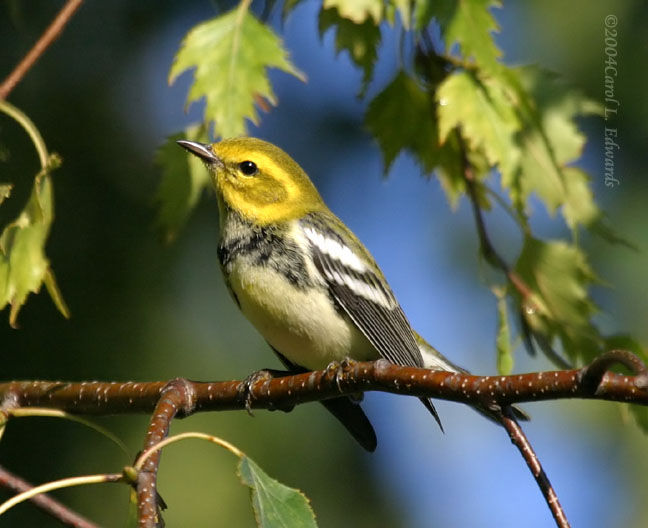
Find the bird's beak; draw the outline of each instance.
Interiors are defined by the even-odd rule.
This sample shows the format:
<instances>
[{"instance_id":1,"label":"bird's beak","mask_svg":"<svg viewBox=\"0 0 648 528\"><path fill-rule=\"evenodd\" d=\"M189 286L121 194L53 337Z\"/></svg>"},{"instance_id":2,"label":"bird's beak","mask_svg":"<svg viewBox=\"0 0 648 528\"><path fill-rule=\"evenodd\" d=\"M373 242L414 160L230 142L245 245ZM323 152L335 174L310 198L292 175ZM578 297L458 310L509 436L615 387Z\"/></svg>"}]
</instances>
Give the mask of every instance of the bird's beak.
<instances>
[{"instance_id":1,"label":"bird's beak","mask_svg":"<svg viewBox=\"0 0 648 528\"><path fill-rule=\"evenodd\" d=\"M221 163L219 158L215 155L212 149L211 145L198 142L191 141L185 140L176 140L179 145L198 157L206 163L212 164L217 163Z\"/></svg>"}]
</instances>

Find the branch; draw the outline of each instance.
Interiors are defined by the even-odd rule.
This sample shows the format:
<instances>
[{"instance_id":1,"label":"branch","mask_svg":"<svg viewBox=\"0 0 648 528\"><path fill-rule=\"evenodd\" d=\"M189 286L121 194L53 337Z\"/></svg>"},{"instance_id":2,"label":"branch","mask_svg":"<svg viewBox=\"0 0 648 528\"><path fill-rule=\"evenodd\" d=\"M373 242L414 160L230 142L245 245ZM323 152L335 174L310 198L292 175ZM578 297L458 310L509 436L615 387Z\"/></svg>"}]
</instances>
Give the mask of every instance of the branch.
<instances>
[{"instance_id":1,"label":"branch","mask_svg":"<svg viewBox=\"0 0 648 528\"><path fill-rule=\"evenodd\" d=\"M65 506L55 499L46 494L39 494L30 499L36 506L65 525L77 528L98 528L98 526L84 517ZM4 468L0 466L0 486L11 490L18 494L32 489L33 485L13 474Z\"/></svg>"},{"instance_id":2,"label":"branch","mask_svg":"<svg viewBox=\"0 0 648 528\"><path fill-rule=\"evenodd\" d=\"M14 69L0 85L0 99L6 99L9 94L13 89L22 79L28 71L49 46L60 34L72 16L80 6L83 0L68 0L61 10L31 49Z\"/></svg>"},{"instance_id":3,"label":"branch","mask_svg":"<svg viewBox=\"0 0 648 528\"><path fill-rule=\"evenodd\" d=\"M500 421L522 454L538 483L559 527L564 528L569 526L553 489L527 439L509 412L509 406L516 403L556 399L577 398L631 402L648 406L648 369L632 352L613 350L598 357L589 366L579 369L499 376L478 376L394 365L384 360L373 362L346 361L341 364L332 364L325 370L274 378L258 377L247 386L245 381L199 382L177 379L170 382L133 383L18 381L0 384L1 411L10 418L13 409L29 406L51 407L78 414L110 414L154 411L146 436L144 451L154 446L168 434L171 421L174 417L186 417L198 411L230 410L251 408L286 409L297 404L371 391L378 391L461 402L502 415ZM156 491L156 479L160 458L158 451L148 458L136 476L138 503L138 527L153 528L161 523L159 511L164 505ZM629 375L612 373L606 369L618 363L631 370Z\"/></svg>"},{"instance_id":4,"label":"branch","mask_svg":"<svg viewBox=\"0 0 648 528\"><path fill-rule=\"evenodd\" d=\"M472 165L468 159L466 146L463 137L458 129L456 133L460 147L463 169L463 175L466 186L467 195L470 201L480 243L480 250L485 260L495 268L503 272L509 282L525 302L531 302L532 290L520 276L517 272L512 269L496 250L489 237L477 194L477 185ZM548 358L561 368L566 369L571 368L570 364L556 352L545 338L532 330L529 326L520 308L519 320L522 327L522 334L524 338L524 342L529 352L533 354L534 348L530 336L534 338Z\"/></svg>"},{"instance_id":5,"label":"branch","mask_svg":"<svg viewBox=\"0 0 648 528\"><path fill-rule=\"evenodd\" d=\"M193 384L187 380L175 379L170 382L163 388L148 428L143 449L144 452L156 445L168 435L172 419L179 413L183 416L192 415L194 397ZM160 518L160 510L166 507L157 491L157 474L162 453L158 449L148 457L137 475L137 486L138 524L139 528L153 528L163 525Z\"/></svg>"},{"instance_id":6,"label":"branch","mask_svg":"<svg viewBox=\"0 0 648 528\"><path fill-rule=\"evenodd\" d=\"M378 391L422 397L429 397L495 409L518 403L575 398L625 402L648 405L648 373L642 362L631 352L614 350L597 357L590 365L580 369L550 371L504 376L481 376L394 365L384 360L373 362L345 362L340 366L333 365L324 370L267 379L259 379L251 384L247 393L250 407L256 409L284 409L299 404L369 391ZM82 382L14 381L0 384L0 402L8 415L14 407L47 407L84 415L152 413L168 385L164 382ZM243 410L247 402L241 396L241 381L193 382L185 380L192 393L191 406L182 405L177 412L182 417L201 411ZM633 375L616 374L605 370L617 362L633 370Z\"/></svg>"},{"instance_id":7,"label":"branch","mask_svg":"<svg viewBox=\"0 0 648 528\"><path fill-rule=\"evenodd\" d=\"M542 467L539 459L528 439L517 422L510 408L505 408L500 418L500 422L509 435L513 444L517 447L526 463L543 495L552 514L558 528L569 528L569 523L555 491Z\"/></svg>"}]
</instances>

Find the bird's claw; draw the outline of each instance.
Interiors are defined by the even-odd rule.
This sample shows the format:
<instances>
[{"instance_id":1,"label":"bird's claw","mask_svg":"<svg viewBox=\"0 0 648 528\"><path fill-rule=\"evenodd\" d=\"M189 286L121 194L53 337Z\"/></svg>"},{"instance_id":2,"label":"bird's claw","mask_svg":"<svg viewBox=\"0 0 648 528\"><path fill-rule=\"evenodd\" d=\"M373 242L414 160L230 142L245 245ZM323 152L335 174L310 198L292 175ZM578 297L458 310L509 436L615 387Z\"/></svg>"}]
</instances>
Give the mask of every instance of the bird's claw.
<instances>
[{"instance_id":1,"label":"bird's claw","mask_svg":"<svg viewBox=\"0 0 648 528\"><path fill-rule=\"evenodd\" d=\"M326 370L327 374L334 376L337 388L340 392L344 391L342 384L344 380L344 374L352 370L357 365L357 361L346 356L342 361L333 361L327 365ZM358 393L349 395L349 398L355 402L360 402L363 398L363 393Z\"/></svg>"},{"instance_id":2,"label":"bird's claw","mask_svg":"<svg viewBox=\"0 0 648 528\"><path fill-rule=\"evenodd\" d=\"M252 410L253 394L252 388L257 382L264 381L269 381L277 377L283 377L287 375L291 375L294 373L284 371L269 369L263 369L254 372L241 381L238 388L239 398L244 402L246 411L250 416L254 416ZM289 406L275 407L269 407L268 410L274 410L278 409L288 413L294 408L294 404Z\"/></svg>"}]
</instances>

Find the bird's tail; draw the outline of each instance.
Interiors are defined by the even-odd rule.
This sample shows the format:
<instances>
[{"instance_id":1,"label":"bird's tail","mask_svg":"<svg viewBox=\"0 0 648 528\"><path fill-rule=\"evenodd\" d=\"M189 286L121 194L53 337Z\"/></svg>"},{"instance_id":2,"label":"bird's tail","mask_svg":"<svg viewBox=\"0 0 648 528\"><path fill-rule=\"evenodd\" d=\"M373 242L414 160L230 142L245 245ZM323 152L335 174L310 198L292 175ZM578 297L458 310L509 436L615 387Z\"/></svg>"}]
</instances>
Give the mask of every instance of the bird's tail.
<instances>
[{"instance_id":1,"label":"bird's tail","mask_svg":"<svg viewBox=\"0 0 648 528\"><path fill-rule=\"evenodd\" d=\"M422 356L425 368L436 370L440 370L465 374L470 374L469 371L453 363L431 345L417 333L413 332ZM500 421L500 415L481 406L474 406L474 409L486 417L499 423ZM510 406L516 418L522 421L528 421L531 417L516 406Z\"/></svg>"}]
</instances>

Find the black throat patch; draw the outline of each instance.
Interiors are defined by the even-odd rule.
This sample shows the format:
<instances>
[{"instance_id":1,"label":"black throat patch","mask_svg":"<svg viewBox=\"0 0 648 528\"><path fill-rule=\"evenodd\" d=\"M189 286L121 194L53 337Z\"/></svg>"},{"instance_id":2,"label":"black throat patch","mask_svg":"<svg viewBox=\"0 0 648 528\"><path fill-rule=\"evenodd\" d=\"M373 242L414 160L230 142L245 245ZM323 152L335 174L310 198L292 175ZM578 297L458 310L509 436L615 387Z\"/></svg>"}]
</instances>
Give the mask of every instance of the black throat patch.
<instances>
[{"instance_id":1,"label":"black throat patch","mask_svg":"<svg viewBox=\"0 0 648 528\"><path fill-rule=\"evenodd\" d=\"M225 273L229 275L235 267L240 264L250 266L267 267L285 276L288 281L294 286L301 289L312 286L313 282L306 266L305 259L296 243L288 235L290 227L287 223L274 226L257 226L244 219L239 214L229 210L222 231L221 240L218 247L218 257Z\"/></svg>"}]
</instances>

